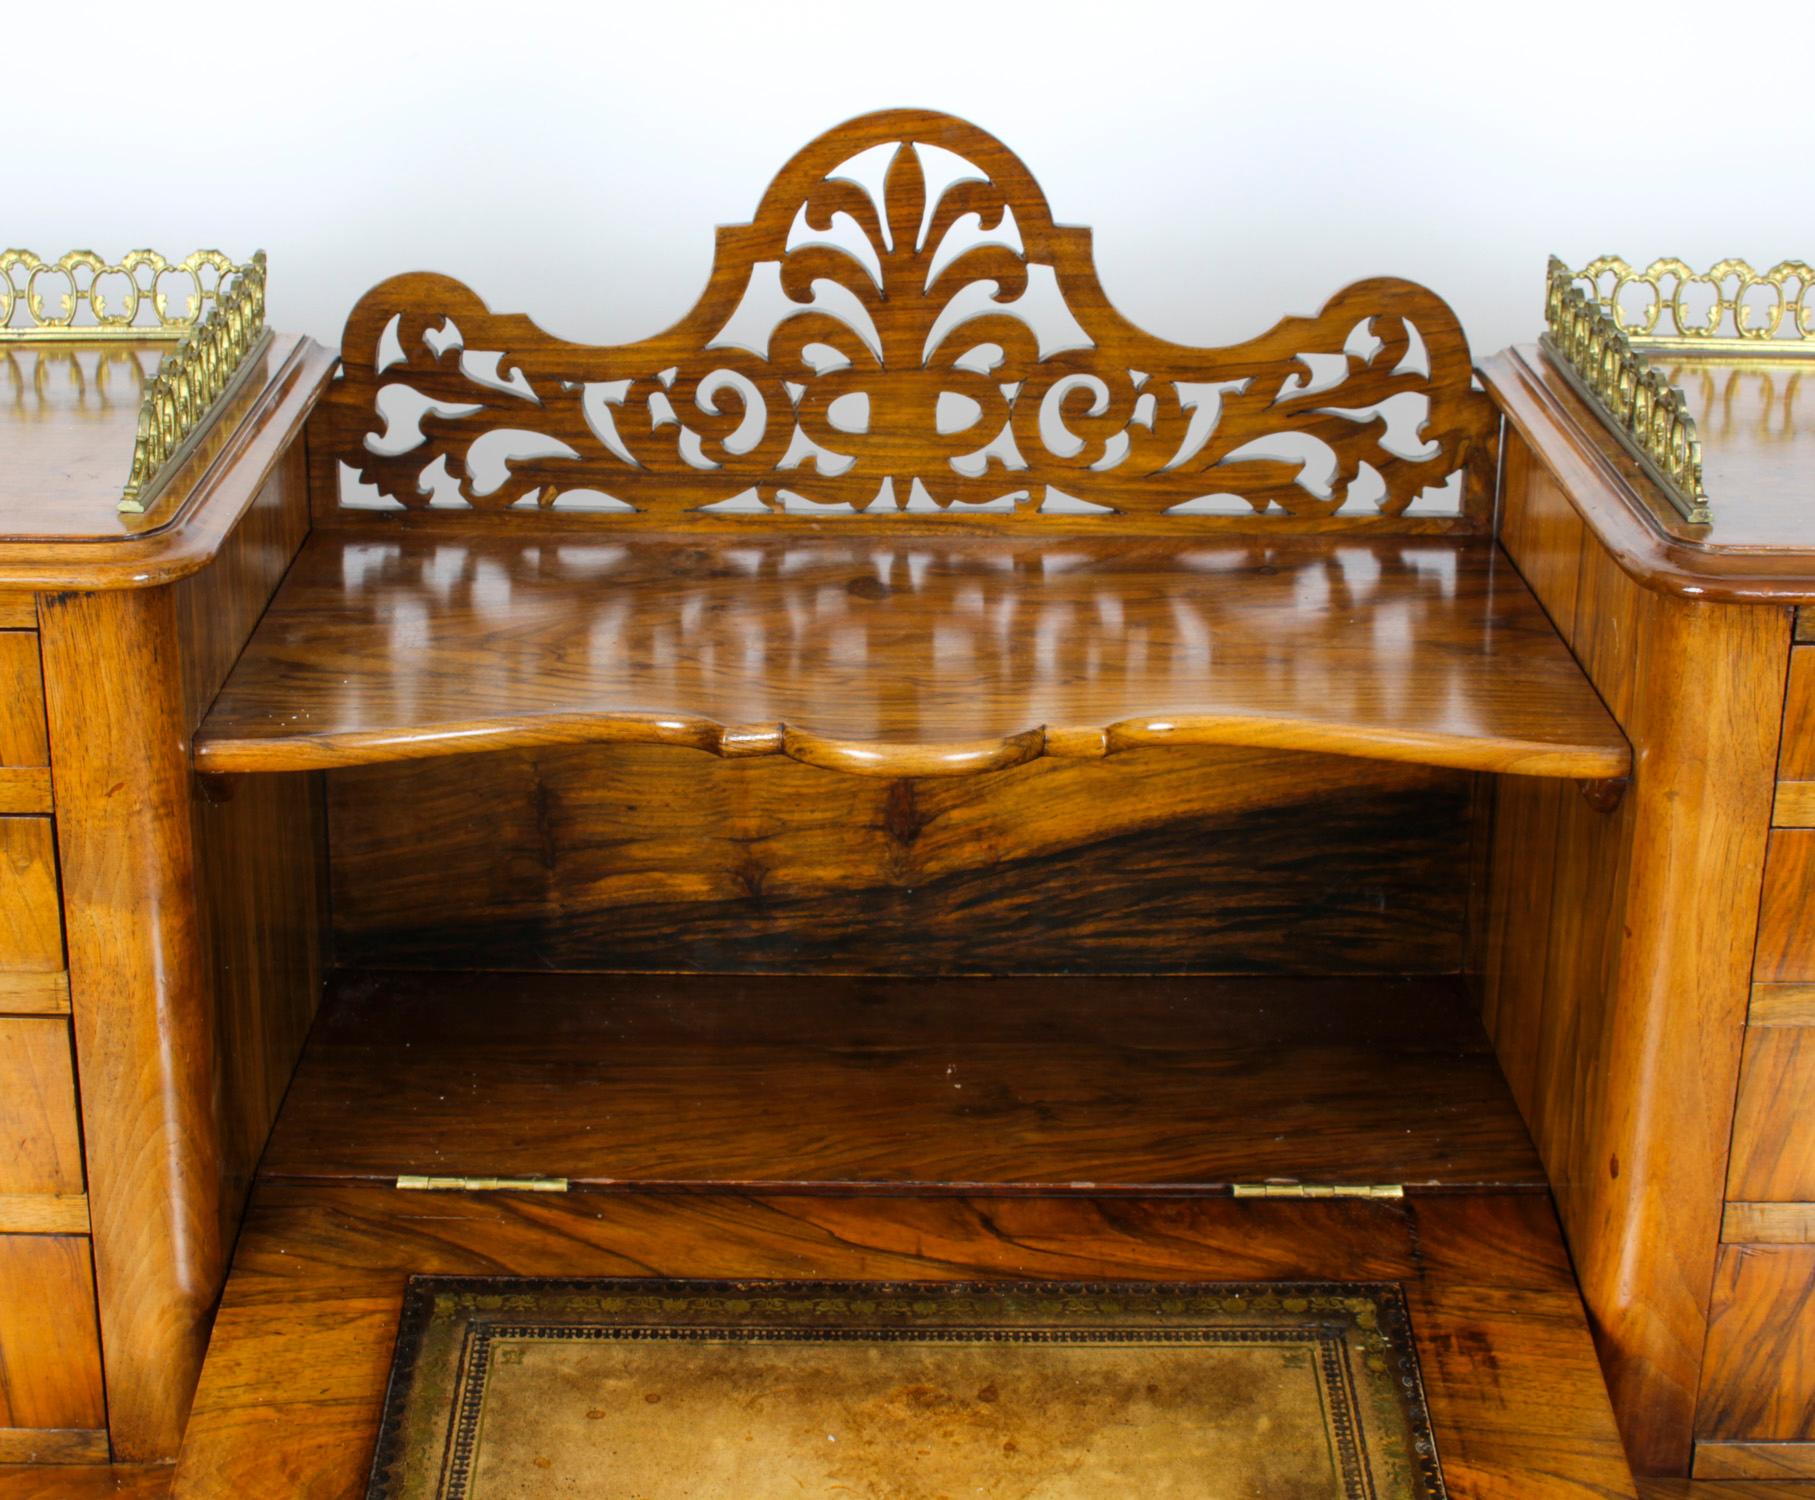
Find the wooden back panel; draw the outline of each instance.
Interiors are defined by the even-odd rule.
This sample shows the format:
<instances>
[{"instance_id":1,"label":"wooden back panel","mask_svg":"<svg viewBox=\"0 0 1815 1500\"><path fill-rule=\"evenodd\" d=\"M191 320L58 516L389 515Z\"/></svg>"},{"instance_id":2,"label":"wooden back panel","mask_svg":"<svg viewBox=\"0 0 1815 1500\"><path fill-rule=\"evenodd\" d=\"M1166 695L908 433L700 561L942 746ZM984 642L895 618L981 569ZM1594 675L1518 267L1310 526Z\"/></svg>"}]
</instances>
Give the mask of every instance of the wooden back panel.
<instances>
[{"instance_id":1,"label":"wooden back panel","mask_svg":"<svg viewBox=\"0 0 1815 1500\"><path fill-rule=\"evenodd\" d=\"M1449 307L1423 287L1390 278L1356 282L1311 317L1288 318L1250 342L1217 349L1191 348L1149 335L1114 310L1096 278L1088 229L1055 225L1038 184L1011 151L977 127L943 114L898 109L858 118L814 140L780 171L750 223L721 227L710 282L693 310L667 331L634 344L599 349L555 339L523 315L498 314L452 278L417 272L384 281L358 302L344 330L341 370L309 433L317 520L345 520L359 506L440 512L579 513L587 524L750 525L854 514L1087 529L1114 519L1160 530L1239 526L1481 530L1488 510L1497 417L1473 381L1468 345Z\"/></svg>"},{"instance_id":2,"label":"wooden back panel","mask_svg":"<svg viewBox=\"0 0 1815 1500\"><path fill-rule=\"evenodd\" d=\"M486 756L484 775L459 757L346 769L328 777L336 959L344 965L771 973L1444 973L1460 968L1472 822L1468 773L1250 747L1134 748L1103 762L1046 758L992 775L928 779L851 776L772 758L726 761L666 746L538 747Z\"/></svg>"}]
</instances>

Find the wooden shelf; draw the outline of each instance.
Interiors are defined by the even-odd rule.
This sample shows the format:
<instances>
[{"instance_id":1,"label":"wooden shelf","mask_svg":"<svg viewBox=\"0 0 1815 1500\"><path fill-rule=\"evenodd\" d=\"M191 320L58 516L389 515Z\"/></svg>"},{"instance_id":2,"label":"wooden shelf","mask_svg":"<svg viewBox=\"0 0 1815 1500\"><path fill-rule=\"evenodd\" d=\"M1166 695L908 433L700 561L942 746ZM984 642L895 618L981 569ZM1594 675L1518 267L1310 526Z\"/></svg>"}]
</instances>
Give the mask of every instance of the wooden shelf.
<instances>
[{"instance_id":1,"label":"wooden shelf","mask_svg":"<svg viewBox=\"0 0 1815 1500\"><path fill-rule=\"evenodd\" d=\"M306 545L195 740L197 768L217 772L305 770L525 746L614 741L686 745L725 756L784 755L815 765L876 776L943 775L998 769L1043 755L1098 757L1135 745L1253 744L1529 775L1602 779L1626 774L1630 748L1523 582L1495 546L1478 540L1319 536L1274 541L893 535L861 522L808 536L747 533L658 538L426 525L316 531Z\"/></svg>"},{"instance_id":2,"label":"wooden shelf","mask_svg":"<svg viewBox=\"0 0 1815 1500\"><path fill-rule=\"evenodd\" d=\"M390 1180L401 1174L556 1177L616 1190L1067 1193L1222 1192L1236 1182L1397 1183L1412 1189L1544 1189L1544 1173L1460 981L1450 979L1068 978L953 980L468 973L354 973L337 979L309 1043L260 1170L265 1178Z\"/></svg>"}]
</instances>

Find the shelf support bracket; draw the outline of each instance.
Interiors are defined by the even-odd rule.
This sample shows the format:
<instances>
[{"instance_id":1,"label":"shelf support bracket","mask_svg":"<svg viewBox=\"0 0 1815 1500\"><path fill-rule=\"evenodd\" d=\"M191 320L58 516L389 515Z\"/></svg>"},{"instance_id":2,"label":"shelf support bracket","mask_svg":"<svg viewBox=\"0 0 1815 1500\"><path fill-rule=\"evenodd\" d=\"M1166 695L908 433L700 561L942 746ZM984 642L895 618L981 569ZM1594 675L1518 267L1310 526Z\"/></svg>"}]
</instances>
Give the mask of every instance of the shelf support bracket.
<instances>
[{"instance_id":1,"label":"shelf support bracket","mask_svg":"<svg viewBox=\"0 0 1815 1500\"><path fill-rule=\"evenodd\" d=\"M1630 777L1612 777L1580 780L1577 784L1584 798L1598 813L1610 814L1618 808L1630 783Z\"/></svg>"}]
</instances>

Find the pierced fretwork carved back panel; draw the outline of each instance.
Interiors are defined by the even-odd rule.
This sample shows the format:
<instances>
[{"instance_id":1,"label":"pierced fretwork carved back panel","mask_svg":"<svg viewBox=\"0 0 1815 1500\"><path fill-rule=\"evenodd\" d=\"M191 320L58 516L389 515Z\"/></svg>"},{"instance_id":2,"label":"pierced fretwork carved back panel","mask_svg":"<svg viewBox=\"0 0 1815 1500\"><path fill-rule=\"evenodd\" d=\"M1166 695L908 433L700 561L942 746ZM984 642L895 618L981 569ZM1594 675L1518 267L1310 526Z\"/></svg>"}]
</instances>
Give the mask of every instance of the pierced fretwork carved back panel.
<instances>
[{"instance_id":1,"label":"pierced fretwork carved back panel","mask_svg":"<svg viewBox=\"0 0 1815 1500\"><path fill-rule=\"evenodd\" d=\"M1388 278L1352 284L1312 317L1289 318L1245 344L1207 350L1171 343L1138 329L1112 307L1095 277L1088 229L1053 224L1040 188L1017 158L989 135L948 115L896 110L857 119L811 142L776 177L751 223L720 228L711 280L695 308L670 330L634 344L601 349L555 339L523 315L496 314L460 282L417 273L384 281L357 304L343 334L343 368L310 431L317 492L344 508L599 512L597 520L699 524L709 518L847 514L1038 520L1074 528L1121 516L1192 528L1232 523L1474 530L1485 518L1495 427L1490 401L1473 386L1468 345L1449 307L1424 287Z\"/></svg>"}]
</instances>

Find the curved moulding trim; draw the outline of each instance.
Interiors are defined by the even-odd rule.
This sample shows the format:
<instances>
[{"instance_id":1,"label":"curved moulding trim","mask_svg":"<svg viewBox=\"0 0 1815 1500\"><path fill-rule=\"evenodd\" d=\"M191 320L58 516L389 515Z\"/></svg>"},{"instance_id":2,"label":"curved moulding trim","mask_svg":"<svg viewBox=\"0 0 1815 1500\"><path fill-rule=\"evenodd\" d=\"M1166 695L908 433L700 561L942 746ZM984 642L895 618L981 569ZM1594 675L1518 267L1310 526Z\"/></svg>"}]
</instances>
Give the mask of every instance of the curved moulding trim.
<instances>
[{"instance_id":1,"label":"curved moulding trim","mask_svg":"<svg viewBox=\"0 0 1815 1500\"><path fill-rule=\"evenodd\" d=\"M624 743L670 745L735 759L780 755L820 769L887 778L965 776L1004 770L1047 756L1095 760L1137 746L1237 745L1306 751L1510 774L1591 780L1625 777L1632 764L1628 746L1577 744L1411 732L1389 727L1230 714L1129 719L1101 728L1037 727L1012 734L958 742L864 741L830 736L783 724L728 726L704 718L673 715L568 713L539 718L270 737L223 737L201 730L193 756L197 771L211 773L308 771L542 746Z\"/></svg>"}]
</instances>

